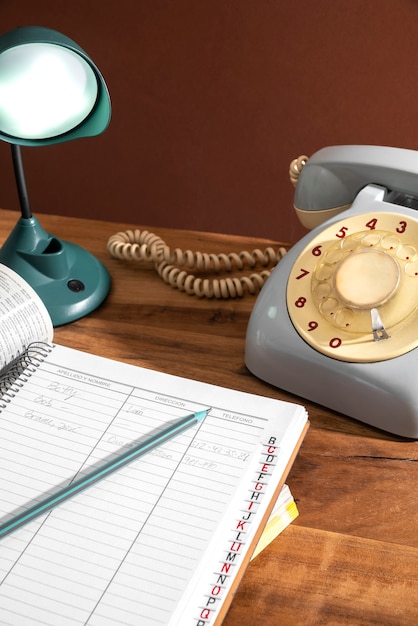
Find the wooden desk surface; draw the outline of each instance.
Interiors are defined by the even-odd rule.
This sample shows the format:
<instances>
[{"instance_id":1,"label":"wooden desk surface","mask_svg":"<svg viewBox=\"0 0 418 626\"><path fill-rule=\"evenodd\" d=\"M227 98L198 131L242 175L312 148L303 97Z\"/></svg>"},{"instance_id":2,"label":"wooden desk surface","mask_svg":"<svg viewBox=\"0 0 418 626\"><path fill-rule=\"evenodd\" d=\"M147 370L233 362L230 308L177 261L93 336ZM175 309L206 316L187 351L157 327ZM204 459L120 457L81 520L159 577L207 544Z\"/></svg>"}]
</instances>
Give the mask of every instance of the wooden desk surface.
<instances>
[{"instance_id":1,"label":"wooden desk surface","mask_svg":"<svg viewBox=\"0 0 418 626\"><path fill-rule=\"evenodd\" d=\"M257 394L304 403L309 411L311 427L287 481L298 504L300 517L260 555L250 564L224 622L224 626L331 625L416 625L418 621L418 443L403 441L269 386L250 374L244 366L244 345L246 328L254 297L226 301L202 300L183 294L164 284L151 267L142 264L117 261L108 255L106 245L109 236L129 225L38 215L42 225L56 236L84 246L104 262L112 276L112 290L106 302L89 316L68 326L56 329L55 339L58 343L127 362ZM267 242L245 238L159 229L158 234L171 246L218 253L263 247ZM4 240L17 220L17 214L0 210L0 242Z\"/></svg>"}]
</instances>

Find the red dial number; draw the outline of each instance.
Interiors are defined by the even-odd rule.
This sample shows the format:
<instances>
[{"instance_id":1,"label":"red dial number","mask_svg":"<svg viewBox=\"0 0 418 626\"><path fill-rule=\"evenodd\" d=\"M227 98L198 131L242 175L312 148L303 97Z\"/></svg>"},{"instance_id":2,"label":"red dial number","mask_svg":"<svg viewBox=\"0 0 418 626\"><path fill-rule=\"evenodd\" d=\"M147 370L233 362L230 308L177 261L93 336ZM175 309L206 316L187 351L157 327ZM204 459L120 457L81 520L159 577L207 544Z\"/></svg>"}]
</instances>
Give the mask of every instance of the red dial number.
<instances>
[{"instance_id":1,"label":"red dial number","mask_svg":"<svg viewBox=\"0 0 418 626\"><path fill-rule=\"evenodd\" d=\"M373 218L373 219L368 222L367 222L365 226L371 230L374 230L376 227L377 223L377 219L375 218Z\"/></svg>"},{"instance_id":2,"label":"red dial number","mask_svg":"<svg viewBox=\"0 0 418 626\"><path fill-rule=\"evenodd\" d=\"M341 239L345 237L348 230L348 227L342 227L338 233L336 233L336 237Z\"/></svg>"},{"instance_id":3,"label":"red dial number","mask_svg":"<svg viewBox=\"0 0 418 626\"><path fill-rule=\"evenodd\" d=\"M296 278L296 280L298 280L308 275L309 275L310 272L309 271L302 268L301 267L301 272Z\"/></svg>"},{"instance_id":4,"label":"red dial number","mask_svg":"<svg viewBox=\"0 0 418 626\"><path fill-rule=\"evenodd\" d=\"M397 232L400 234L404 233L406 231L407 223L406 221L401 221L400 220L399 225L396 229L396 233Z\"/></svg>"}]
</instances>

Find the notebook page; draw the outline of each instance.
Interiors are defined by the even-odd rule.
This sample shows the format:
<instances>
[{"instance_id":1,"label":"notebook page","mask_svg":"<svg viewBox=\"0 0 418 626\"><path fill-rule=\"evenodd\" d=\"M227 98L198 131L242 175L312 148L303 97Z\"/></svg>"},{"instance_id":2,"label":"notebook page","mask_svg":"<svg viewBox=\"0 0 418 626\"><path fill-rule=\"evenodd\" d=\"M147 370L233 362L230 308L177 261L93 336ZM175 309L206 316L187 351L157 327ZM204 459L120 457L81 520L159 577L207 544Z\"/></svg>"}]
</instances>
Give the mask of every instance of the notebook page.
<instances>
[{"instance_id":1,"label":"notebook page","mask_svg":"<svg viewBox=\"0 0 418 626\"><path fill-rule=\"evenodd\" d=\"M76 625L139 624L143 626L169 623L206 555L211 554L214 537L224 536L222 521L233 500L245 498L254 469L258 468L260 448L269 420L267 416L280 413L280 423L275 425L276 436L285 436L295 410L294 406L141 369L56 346L50 355L0 415L0 435L2 439L2 457L0 461L0 511L1 521L67 483L179 417L211 406L210 415L200 424L0 541L0 623L23 626L27 624ZM302 415L294 430L299 431L306 418Z\"/></svg>"}]
</instances>

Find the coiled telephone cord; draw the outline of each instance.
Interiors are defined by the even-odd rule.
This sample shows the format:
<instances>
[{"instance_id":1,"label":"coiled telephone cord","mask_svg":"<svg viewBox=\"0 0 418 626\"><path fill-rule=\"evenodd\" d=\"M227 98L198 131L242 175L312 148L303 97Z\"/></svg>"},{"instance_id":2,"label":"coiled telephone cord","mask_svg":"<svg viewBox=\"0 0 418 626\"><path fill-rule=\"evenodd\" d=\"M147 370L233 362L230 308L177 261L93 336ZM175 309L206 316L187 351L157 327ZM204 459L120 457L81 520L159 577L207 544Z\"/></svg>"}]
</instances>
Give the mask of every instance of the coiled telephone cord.
<instances>
[{"instance_id":1,"label":"coiled telephone cord","mask_svg":"<svg viewBox=\"0 0 418 626\"><path fill-rule=\"evenodd\" d=\"M199 297L224 299L240 297L244 296L246 292L253 294L258 293L270 274L271 270L286 253L286 249L280 246L276 252L272 247L267 247L264 251L256 249L251 252L243 251L239 253L219 254L196 252L190 250L182 251L179 247L172 251L160 237L148 231L128 230L114 234L108 241L108 250L113 257L120 259L153 262L158 273L163 280L171 286L189 294ZM189 269L198 272L230 272L234 270L242 271L245 267L253 268L259 265L266 267L272 267L247 276L208 279L195 276Z\"/></svg>"},{"instance_id":2,"label":"coiled telephone cord","mask_svg":"<svg viewBox=\"0 0 418 626\"><path fill-rule=\"evenodd\" d=\"M299 176L304 166L308 160L308 157L305 155L303 155L291 161L289 171L289 175L291 183L296 186Z\"/></svg>"}]
</instances>

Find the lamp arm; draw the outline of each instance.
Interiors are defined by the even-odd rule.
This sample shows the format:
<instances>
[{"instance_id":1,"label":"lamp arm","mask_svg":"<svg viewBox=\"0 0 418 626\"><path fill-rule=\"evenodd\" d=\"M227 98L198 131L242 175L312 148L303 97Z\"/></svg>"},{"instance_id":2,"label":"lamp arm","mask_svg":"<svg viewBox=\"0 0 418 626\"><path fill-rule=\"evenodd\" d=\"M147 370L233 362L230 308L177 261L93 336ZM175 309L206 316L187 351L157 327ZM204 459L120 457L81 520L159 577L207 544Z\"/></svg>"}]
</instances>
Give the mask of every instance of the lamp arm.
<instances>
[{"instance_id":1,"label":"lamp arm","mask_svg":"<svg viewBox=\"0 0 418 626\"><path fill-rule=\"evenodd\" d=\"M26 183L20 146L15 144L11 144L12 157L15 177L18 193L22 218L32 218L32 213L29 200Z\"/></svg>"}]
</instances>

